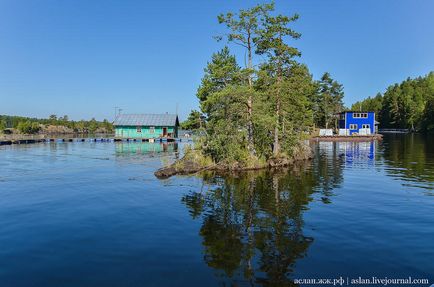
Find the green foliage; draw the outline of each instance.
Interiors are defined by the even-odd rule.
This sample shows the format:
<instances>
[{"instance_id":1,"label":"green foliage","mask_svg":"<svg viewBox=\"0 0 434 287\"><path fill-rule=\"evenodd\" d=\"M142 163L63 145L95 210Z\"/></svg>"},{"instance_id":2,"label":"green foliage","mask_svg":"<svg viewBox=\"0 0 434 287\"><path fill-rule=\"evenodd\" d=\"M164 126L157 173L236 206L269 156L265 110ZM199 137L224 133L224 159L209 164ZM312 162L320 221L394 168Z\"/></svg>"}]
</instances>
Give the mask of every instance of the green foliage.
<instances>
[{"instance_id":1,"label":"green foliage","mask_svg":"<svg viewBox=\"0 0 434 287\"><path fill-rule=\"evenodd\" d=\"M421 126L424 131L432 133L434 132L434 94L432 94L432 95L428 97L426 103L423 114L421 118Z\"/></svg>"},{"instance_id":2,"label":"green foliage","mask_svg":"<svg viewBox=\"0 0 434 287\"><path fill-rule=\"evenodd\" d=\"M303 134L309 131L313 123L313 117L310 99L316 91L316 86L306 66L298 63L295 63L283 70L281 83L277 82L273 69L269 70L269 65L264 64L258 74L258 79L256 83L256 87L260 92L260 99L255 106L255 136L261 140L256 141L258 152L268 158L271 156L274 143L273 137L276 127L278 130L278 139L281 146L281 152L291 156L293 147L296 146ZM277 121L276 106L276 98L279 93L280 108L279 116L279 121Z\"/></svg>"},{"instance_id":3,"label":"green foliage","mask_svg":"<svg viewBox=\"0 0 434 287\"><path fill-rule=\"evenodd\" d=\"M434 86L434 71L424 77L420 77L413 79L409 78L399 84L395 84L388 87L384 95L378 94L373 98L368 98L362 101L354 103L351 109L358 110L366 110L375 111L381 127L386 128L406 128L429 131L433 130L434 126L433 110Z\"/></svg>"},{"instance_id":4,"label":"green foliage","mask_svg":"<svg viewBox=\"0 0 434 287\"><path fill-rule=\"evenodd\" d=\"M331 128L329 127L337 128L337 119L336 114L344 110L343 100L344 94L343 90L343 86L335 80L333 80L328 72L326 72L317 83L318 92L311 97L312 107L314 114L314 121L317 126L325 128Z\"/></svg>"},{"instance_id":5,"label":"green foliage","mask_svg":"<svg viewBox=\"0 0 434 287\"><path fill-rule=\"evenodd\" d=\"M297 148L304 133L308 132L313 124L313 117L311 100L317 92L317 85L310 74L308 68L295 60L300 54L299 50L287 44L289 39L299 39L300 35L288 26L299 18L296 14L290 17L282 15L273 16L269 14L274 10L274 4L265 4L237 12L218 16L219 22L225 24L229 31L228 40L245 48L248 60L247 67L243 69L238 66L235 56L231 55L228 47L213 55L205 70L205 74L197 93L202 112L207 116L204 124L205 136L199 140L201 149L204 155L211 157L214 162L236 167L254 167L263 164L273 156L292 156ZM252 52L265 56L262 63L255 67L252 63ZM194 123L198 115L196 111L187 122Z\"/></svg>"},{"instance_id":6,"label":"green foliage","mask_svg":"<svg viewBox=\"0 0 434 287\"><path fill-rule=\"evenodd\" d=\"M264 16L269 12L274 10L274 3L267 3L265 4L260 4L248 9L242 9L237 13L229 12L225 14L220 14L217 18L220 24L225 23L230 32L227 36L229 41L234 41L241 45L247 45L249 41L253 40L252 35L256 35L261 24L259 19ZM251 37L249 40L249 36Z\"/></svg>"},{"instance_id":7,"label":"green foliage","mask_svg":"<svg viewBox=\"0 0 434 287\"><path fill-rule=\"evenodd\" d=\"M192 110L189 115L186 121L185 121L181 123L181 127L182 129L191 130L196 130L202 127L202 115L199 111L195 110Z\"/></svg>"},{"instance_id":8,"label":"green foliage","mask_svg":"<svg viewBox=\"0 0 434 287\"><path fill-rule=\"evenodd\" d=\"M364 101L359 101L355 103L351 106L351 110L356 111L372 111L378 114L381 112L383 104L383 98L380 92L374 97L367 97L369 98L362 100Z\"/></svg>"},{"instance_id":9,"label":"green foliage","mask_svg":"<svg viewBox=\"0 0 434 287\"><path fill-rule=\"evenodd\" d=\"M235 75L240 71L240 67L237 65L235 56L231 55L228 47L224 47L221 51L213 54L211 61L207 65L207 66L204 70L205 74L197 91L197 96L201 104L201 109L203 113L208 114L208 110L207 101L208 97L212 94L220 91L227 85L233 83L236 79Z\"/></svg>"},{"instance_id":10,"label":"green foliage","mask_svg":"<svg viewBox=\"0 0 434 287\"><path fill-rule=\"evenodd\" d=\"M199 166L203 167L207 167L212 165L213 163L212 159L208 156L203 155L203 154L200 149L187 145L185 148L184 152L185 156L184 155L183 161L179 161L174 164L178 168L184 168L183 165L189 162L191 162Z\"/></svg>"},{"instance_id":11,"label":"green foliage","mask_svg":"<svg viewBox=\"0 0 434 287\"><path fill-rule=\"evenodd\" d=\"M113 132L114 130L113 124L111 123L106 119L104 119L102 123L99 123L98 121L98 126L101 128L105 129L108 132Z\"/></svg>"},{"instance_id":12,"label":"green foliage","mask_svg":"<svg viewBox=\"0 0 434 287\"><path fill-rule=\"evenodd\" d=\"M266 75L265 83L268 83L263 93L266 97L269 106L264 110L267 110L266 116L270 117L273 129L273 155L278 157L280 153L288 154L294 144L295 128L298 128L297 124L305 125L304 123L298 122L296 118L297 108L301 108L301 112L305 110L302 106L303 99L298 97L292 89L294 88L291 79L293 76L293 69L298 65L294 58L301 55L298 49L289 45L287 40L299 39L301 35L288 26L300 17L296 14L291 16L281 15L273 16L266 14L263 20L262 28L259 31L259 37L255 40L257 44L257 53L266 56L268 61L264 66L267 71L262 75Z\"/></svg>"},{"instance_id":13,"label":"green foliage","mask_svg":"<svg viewBox=\"0 0 434 287\"><path fill-rule=\"evenodd\" d=\"M261 29L263 28L264 20L268 16L271 11L274 11L274 3L268 3L264 4L260 4L248 9L242 9L237 13L230 12L225 14L221 14L217 17L220 24L225 24L229 32L226 36L228 41L245 48L247 52L248 61L247 65L249 82L251 80L251 74L254 73L252 59L252 54L260 37ZM248 83L251 85L251 82Z\"/></svg>"},{"instance_id":14,"label":"green foliage","mask_svg":"<svg viewBox=\"0 0 434 287\"><path fill-rule=\"evenodd\" d=\"M257 53L262 55L265 54L269 59L270 63L274 63L277 69L286 64L286 65L291 64L292 57L301 56L300 50L287 44L285 38L294 39L298 39L301 37L301 33L296 32L288 26L291 23L297 21L299 17L297 13L291 16L279 15L273 17L267 14L264 20L263 27L259 32L259 37L254 40L257 42Z\"/></svg>"},{"instance_id":15,"label":"green foliage","mask_svg":"<svg viewBox=\"0 0 434 287\"><path fill-rule=\"evenodd\" d=\"M39 132L40 130L40 124L37 122L25 121L21 121L23 122L19 122L17 126L18 131L23 134L35 134Z\"/></svg>"},{"instance_id":16,"label":"green foliage","mask_svg":"<svg viewBox=\"0 0 434 287\"><path fill-rule=\"evenodd\" d=\"M247 112L247 147L252 158L256 158L256 153L254 145L253 130L253 104L255 100L253 88L253 75L255 72L253 65L253 54L261 37L260 35L265 26L265 19L269 17L270 12L274 11L274 2L267 4L260 4L248 9L242 9L237 13L228 12L228 13L219 15L218 20L220 24L225 24L230 33L227 36L228 41L240 46L244 48L247 58L246 66L242 73L247 81L249 89L246 93L246 97L245 101Z\"/></svg>"},{"instance_id":17,"label":"green foliage","mask_svg":"<svg viewBox=\"0 0 434 287\"><path fill-rule=\"evenodd\" d=\"M101 122L94 119L90 121L86 121L82 120L78 121L71 121L67 115L58 118L56 115L50 115L48 119L42 119L14 116L0 115L0 129L2 122L6 128L14 128L18 129L18 125L23 122L27 122L36 123L44 126L48 126L50 125L60 127L66 127L71 129L75 132L79 133L83 133L94 132L98 130L109 132L113 132L114 129L112 123L111 123L105 119Z\"/></svg>"},{"instance_id":18,"label":"green foliage","mask_svg":"<svg viewBox=\"0 0 434 287\"><path fill-rule=\"evenodd\" d=\"M246 163L248 160L248 155L246 138L247 134L246 125L247 127L247 112L245 108L245 96L249 86L229 85L222 90L211 95L207 100L206 104L209 108L209 118L206 127L206 143L204 146L205 153L209 155L217 162L235 162Z\"/></svg>"},{"instance_id":19,"label":"green foliage","mask_svg":"<svg viewBox=\"0 0 434 287\"><path fill-rule=\"evenodd\" d=\"M2 134L7 127L6 122L4 119L1 119L0 122L0 134Z\"/></svg>"},{"instance_id":20,"label":"green foliage","mask_svg":"<svg viewBox=\"0 0 434 287\"><path fill-rule=\"evenodd\" d=\"M89 121L88 126L88 131L91 133L95 133L98 128L98 124L96 120L94 119L96 118L93 118Z\"/></svg>"}]
</instances>

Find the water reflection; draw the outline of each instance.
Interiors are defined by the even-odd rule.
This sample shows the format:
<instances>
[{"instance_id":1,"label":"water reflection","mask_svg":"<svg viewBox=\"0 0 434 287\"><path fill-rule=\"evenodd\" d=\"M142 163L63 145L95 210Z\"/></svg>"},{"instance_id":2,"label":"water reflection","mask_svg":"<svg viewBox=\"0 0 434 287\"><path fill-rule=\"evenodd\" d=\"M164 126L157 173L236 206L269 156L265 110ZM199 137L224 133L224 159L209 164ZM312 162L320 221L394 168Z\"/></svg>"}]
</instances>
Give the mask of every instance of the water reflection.
<instances>
[{"instance_id":1,"label":"water reflection","mask_svg":"<svg viewBox=\"0 0 434 287\"><path fill-rule=\"evenodd\" d=\"M336 142L336 149L338 150L339 154L344 155L346 164L351 165L356 163L359 164L363 164L369 166L373 166L375 163L375 149L376 141L369 141L365 142Z\"/></svg>"},{"instance_id":2,"label":"water reflection","mask_svg":"<svg viewBox=\"0 0 434 287\"><path fill-rule=\"evenodd\" d=\"M364 141L362 142L320 142L316 145L318 153L323 156L329 157L333 157L337 156L341 158L343 163L350 168L353 165L370 167L375 165L377 141Z\"/></svg>"},{"instance_id":3,"label":"water reflection","mask_svg":"<svg viewBox=\"0 0 434 287\"><path fill-rule=\"evenodd\" d=\"M321 142L313 145L316 155L310 163L281 172L266 171L245 173L241 175L219 176L212 174L204 174L204 184L202 190L189 192L183 196L182 201L187 208L191 218L201 222L200 234L202 242L205 263L214 270L216 275L222 285L293 286L292 277L298 260L306 256L314 239L306 233L303 217L312 202L330 204L335 196L334 190L341 187L344 180L344 169L370 168L377 165L381 166L382 156L390 164L388 158L393 157L393 163L406 168L392 169L397 172L403 172L406 177L416 177L426 180L432 173L417 169L421 165L425 168L432 165L432 148L425 146L414 146L422 144L414 139L409 142L404 141L400 144L395 142L391 143L386 139L384 143L372 142ZM410 158L414 160L425 159L415 164L409 162ZM389 144L395 147L391 149L383 147ZM430 155L430 161L423 157Z\"/></svg>"},{"instance_id":4,"label":"water reflection","mask_svg":"<svg viewBox=\"0 0 434 287\"><path fill-rule=\"evenodd\" d=\"M382 145L382 152L387 173L400 180L404 180L404 185L432 190L434 190L434 135L428 135L416 134L404 135L396 134L385 136Z\"/></svg>"},{"instance_id":5,"label":"water reflection","mask_svg":"<svg viewBox=\"0 0 434 287\"><path fill-rule=\"evenodd\" d=\"M358 144L325 144L315 146L316 156L309 164L281 172L260 172L222 177L206 173L203 178L173 177L168 184L157 180L152 173L165 162L173 160L178 152L164 152L165 148L158 143L151 145L152 149L144 149L147 143L73 142L0 147L0 194L3 199L0 203L0 252L0 280L11 286L55 286L74 278L73 286L125 286L125 273L131 286L161 286L181 285L202 286L224 285L229 286L262 285L269 286L292 286L292 278L314 278L320 276L359 276L432 278L434 223L432 211L434 197L423 196L432 190L434 157L432 141L420 142L418 137L401 138L390 137L371 147ZM412 188L402 187L401 184L412 184ZM376 168L365 168L374 163ZM422 184L426 189L414 187Z\"/></svg>"},{"instance_id":6,"label":"water reflection","mask_svg":"<svg viewBox=\"0 0 434 287\"><path fill-rule=\"evenodd\" d=\"M340 151L339 146L336 142L319 142L313 146L314 151L316 156L314 158L312 164L312 171L311 176L315 178L312 179L318 183L313 186L314 191L322 194L321 200L325 203L331 203L330 197L334 195L332 191L335 188L339 187L343 180L343 170L345 166L345 155Z\"/></svg>"},{"instance_id":7,"label":"water reflection","mask_svg":"<svg viewBox=\"0 0 434 287\"><path fill-rule=\"evenodd\" d=\"M325 203L330 203L333 189L339 186L342 181L342 168L344 161L336 152L335 156L325 155L317 157L310 163L289 170L278 172L265 171L244 173L243 175L222 177L211 174L204 175L204 187L199 191L193 191L183 196L182 201L186 206L192 218L201 221L200 235L202 239L204 260L209 267L215 270L217 277L223 285L236 285L293 286L291 277L298 259L305 257L314 238L305 235L303 229L304 224L303 217L304 212L309 209L308 204L314 200Z\"/></svg>"},{"instance_id":8,"label":"water reflection","mask_svg":"<svg viewBox=\"0 0 434 287\"><path fill-rule=\"evenodd\" d=\"M172 163L180 157L178 143L174 142L169 143L165 142L152 143L148 142L115 142L114 145L116 162L125 166L135 163L148 165L155 161L155 158L158 158L160 162L160 166L166 166ZM155 169L159 168L158 166L154 166Z\"/></svg>"},{"instance_id":9,"label":"water reflection","mask_svg":"<svg viewBox=\"0 0 434 287\"><path fill-rule=\"evenodd\" d=\"M161 143L139 142L116 142L115 145L116 151L116 155L135 154L145 154L165 152L174 152L178 151L178 143L174 142L175 143Z\"/></svg>"}]
</instances>

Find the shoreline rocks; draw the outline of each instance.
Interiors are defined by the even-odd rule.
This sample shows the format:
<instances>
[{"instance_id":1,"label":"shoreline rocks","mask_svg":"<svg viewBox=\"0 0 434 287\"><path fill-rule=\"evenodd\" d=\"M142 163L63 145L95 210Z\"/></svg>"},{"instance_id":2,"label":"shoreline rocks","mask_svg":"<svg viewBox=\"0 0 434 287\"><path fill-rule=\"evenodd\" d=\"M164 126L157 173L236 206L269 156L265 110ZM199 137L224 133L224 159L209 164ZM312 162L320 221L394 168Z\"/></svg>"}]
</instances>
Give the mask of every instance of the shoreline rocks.
<instances>
[{"instance_id":1,"label":"shoreline rocks","mask_svg":"<svg viewBox=\"0 0 434 287\"><path fill-rule=\"evenodd\" d=\"M243 167L236 163L231 165L221 163L215 164L202 165L186 156L185 157L166 167L158 169L154 174L157 178L162 179L168 178L175 175L190 175L205 171L213 171L221 173L250 171L254 170L273 169L287 167L295 163L309 160L313 158L313 150L308 146L302 146L291 158L282 156L270 158L268 161L262 164L254 164L253 166Z\"/></svg>"}]
</instances>

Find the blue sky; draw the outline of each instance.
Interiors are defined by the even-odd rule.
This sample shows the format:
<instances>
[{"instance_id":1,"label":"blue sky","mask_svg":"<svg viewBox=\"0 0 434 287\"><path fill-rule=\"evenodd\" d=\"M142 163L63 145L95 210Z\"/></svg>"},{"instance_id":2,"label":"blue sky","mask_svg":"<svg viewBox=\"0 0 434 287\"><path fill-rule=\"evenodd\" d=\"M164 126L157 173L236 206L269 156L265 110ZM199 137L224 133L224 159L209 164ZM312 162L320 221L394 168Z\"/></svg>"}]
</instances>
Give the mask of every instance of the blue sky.
<instances>
[{"instance_id":1,"label":"blue sky","mask_svg":"<svg viewBox=\"0 0 434 287\"><path fill-rule=\"evenodd\" d=\"M73 119L113 118L115 106L123 107L123 113L175 112L177 103L182 120L192 108L198 107L195 93L203 73L203 69L212 53L222 48L225 43L217 43L211 36L221 34L223 28L217 23L216 16L222 12L233 11L251 6L264 1L241 1L201 0L193 1L73 0L0 0L0 114L46 117L51 114L68 115ZM434 0L300 0L276 1L277 12L291 14L295 12L300 13L300 20L292 27L302 34L302 39L292 42L303 54L300 60L308 65L315 78L319 78L326 70L345 87L345 102L348 106L355 101L382 91L389 85L409 77L423 75L434 69ZM243 54L235 47L232 51L238 55L241 63Z\"/></svg>"}]
</instances>

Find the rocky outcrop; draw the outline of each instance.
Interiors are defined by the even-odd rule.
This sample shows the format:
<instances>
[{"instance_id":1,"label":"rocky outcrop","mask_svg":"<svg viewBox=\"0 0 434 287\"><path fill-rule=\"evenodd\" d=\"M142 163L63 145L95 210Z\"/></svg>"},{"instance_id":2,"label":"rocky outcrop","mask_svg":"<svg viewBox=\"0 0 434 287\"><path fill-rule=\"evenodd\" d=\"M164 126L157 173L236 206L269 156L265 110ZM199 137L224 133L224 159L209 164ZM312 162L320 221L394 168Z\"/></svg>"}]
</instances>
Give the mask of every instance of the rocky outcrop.
<instances>
[{"instance_id":1,"label":"rocky outcrop","mask_svg":"<svg viewBox=\"0 0 434 287\"><path fill-rule=\"evenodd\" d=\"M212 167L213 166L203 166L200 164L194 161L183 158L177 162L167 167L158 170L154 173L157 178L166 178L170 177L174 175L185 175L192 174L196 173L200 171L206 170Z\"/></svg>"},{"instance_id":2,"label":"rocky outcrop","mask_svg":"<svg viewBox=\"0 0 434 287\"><path fill-rule=\"evenodd\" d=\"M293 153L293 157L283 156L274 157L265 162L260 162L254 163L248 166L244 166L238 163L221 163L213 164L208 162L200 161L196 160L197 155L193 157L188 154L183 158L168 166L158 170L154 173L157 178L167 178L176 175L191 175L205 170L225 173L229 171L234 171L236 172L252 170L257 170L269 168L275 169L277 168L290 166L298 162L309 160L314 156L312 150L308 145L302 144Z\"/></svg>"}]
</instances>

